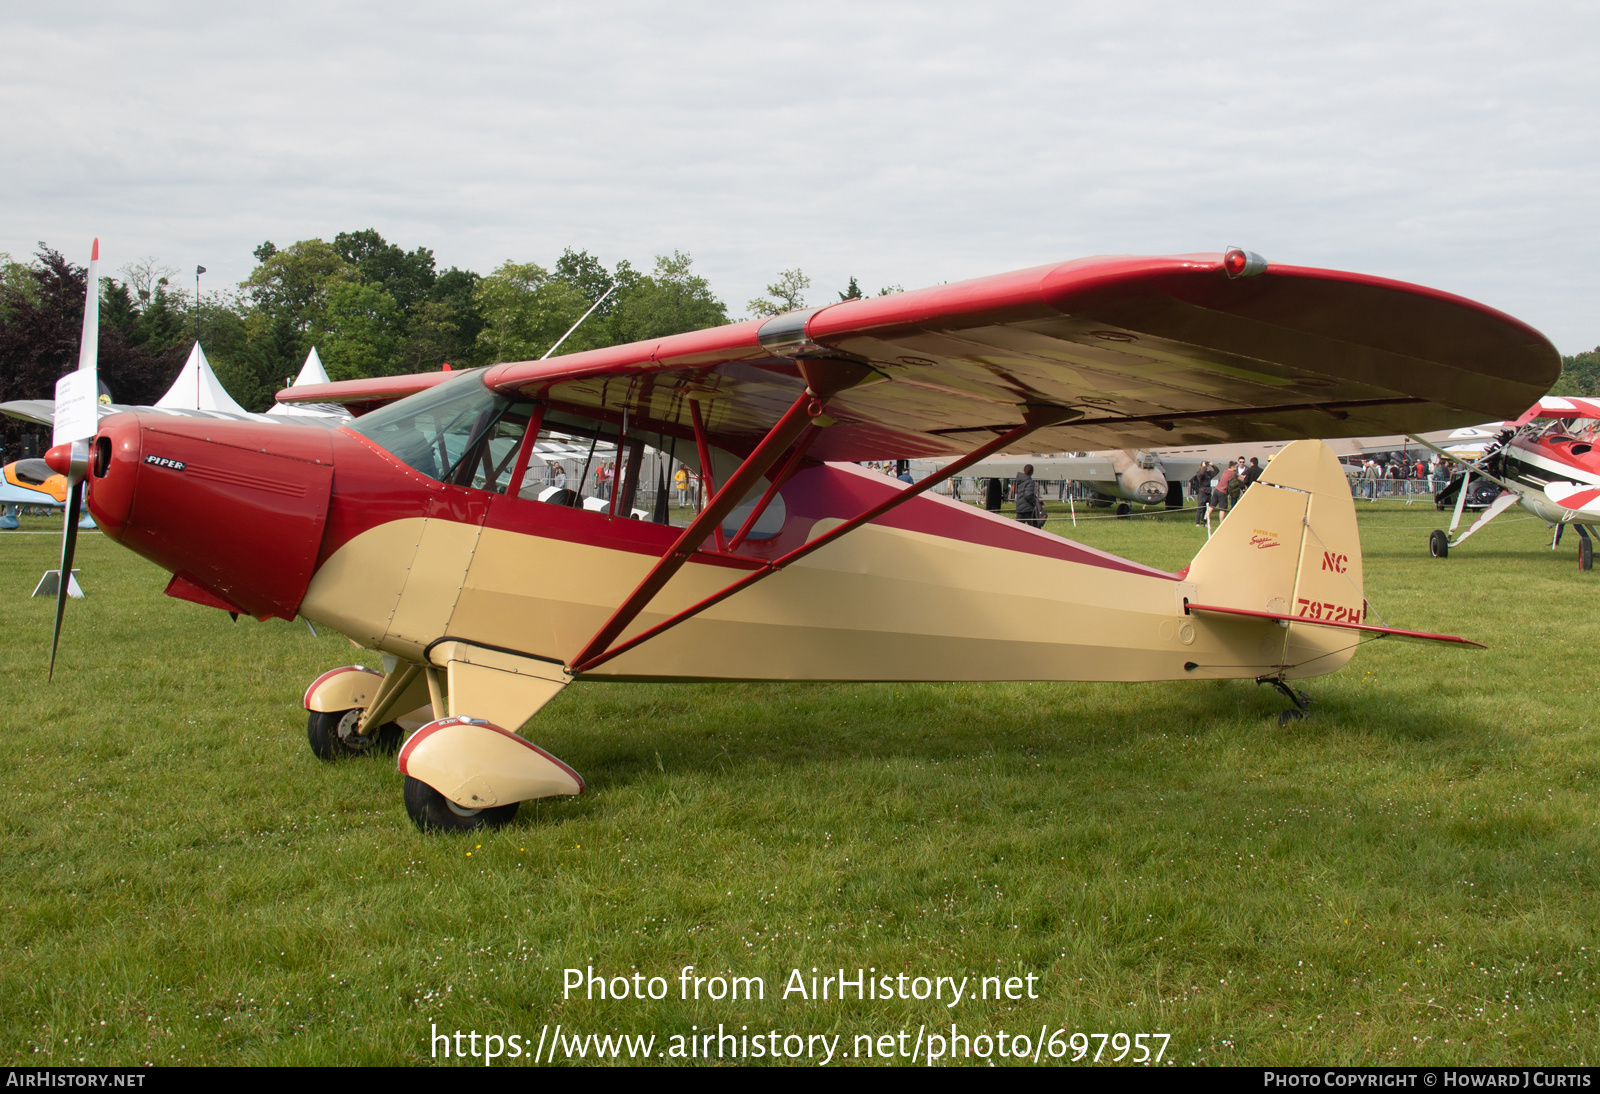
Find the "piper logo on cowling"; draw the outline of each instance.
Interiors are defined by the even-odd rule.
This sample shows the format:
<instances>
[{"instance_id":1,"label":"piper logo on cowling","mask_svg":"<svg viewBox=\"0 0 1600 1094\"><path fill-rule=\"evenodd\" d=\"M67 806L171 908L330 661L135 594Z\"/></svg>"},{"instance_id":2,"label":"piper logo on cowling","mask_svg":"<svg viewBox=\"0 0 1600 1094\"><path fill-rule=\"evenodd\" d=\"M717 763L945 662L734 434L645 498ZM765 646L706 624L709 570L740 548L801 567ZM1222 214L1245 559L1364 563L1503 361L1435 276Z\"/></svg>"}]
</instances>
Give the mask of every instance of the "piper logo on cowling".
<instances>
[{"instance_id":1,"label":"piper logo on cowling","mask_svg":"<svg viewBox=\"0 0 1600 1094\"><path fill-rule=\"evenodd\" d=\"M179 471L183 471L187 465L183 462L174 460L164 457L153 455L148 455L143 459L146 463Z\"/></svg>"}]
</instances>

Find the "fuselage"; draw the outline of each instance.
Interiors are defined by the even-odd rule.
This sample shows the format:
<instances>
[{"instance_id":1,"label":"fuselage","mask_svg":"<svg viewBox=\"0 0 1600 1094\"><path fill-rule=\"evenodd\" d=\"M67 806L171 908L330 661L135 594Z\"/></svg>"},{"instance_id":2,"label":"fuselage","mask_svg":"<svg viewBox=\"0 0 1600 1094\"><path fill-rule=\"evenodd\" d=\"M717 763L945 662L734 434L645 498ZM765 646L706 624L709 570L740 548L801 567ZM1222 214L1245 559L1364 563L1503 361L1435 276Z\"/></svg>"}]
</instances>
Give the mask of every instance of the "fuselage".
<instances>
[{"instance_id":1,"label":"fuselage","mask_svg":"<svg viewBox=\"0 0 1600 1094\"><path fill-rule=\"evenodd\" d=\"M91 472L90 508L106 533L174 574L173 594L262 617L298 615L340 631L363 646L422 663L436 644L453 639L567 666L683 531L677 527L463 485L438 481L355 430L125 415L102 422ZM583 674L606 679L965 680L1140 680L1251 677L1276 671L1285 658L1285 631L1272 623L1200 620L1185 615L1184 599L1209 602L1194 580L1124 560L936 496L922 495L680 625ZM783 484L780 526L730 552L708 539L622 635L623 640L696 603L902 488L900 484L848 464L813 463ZM1297 626L1294 676L1332 671L1349 659L1345 641Z\"/></svg>"},{"instance_id":2,"label":"fuselage","mask_svg":"<svg viewBox=\"0 0 1600 1094\"><path fill-rule=\"evenodd\" d=\"M1511 437L1489 463L1489 470L1517 485L1522 508L1551 523L1593 520L1593 514L1561 507L1544 493L1547 484L1569 482L1584 486L1600 487L1600 452L1596 452L1591 440L1568 433L1562 427L1546 425L1539 429L1519 431Z\"/></svg>"}]
</instances>

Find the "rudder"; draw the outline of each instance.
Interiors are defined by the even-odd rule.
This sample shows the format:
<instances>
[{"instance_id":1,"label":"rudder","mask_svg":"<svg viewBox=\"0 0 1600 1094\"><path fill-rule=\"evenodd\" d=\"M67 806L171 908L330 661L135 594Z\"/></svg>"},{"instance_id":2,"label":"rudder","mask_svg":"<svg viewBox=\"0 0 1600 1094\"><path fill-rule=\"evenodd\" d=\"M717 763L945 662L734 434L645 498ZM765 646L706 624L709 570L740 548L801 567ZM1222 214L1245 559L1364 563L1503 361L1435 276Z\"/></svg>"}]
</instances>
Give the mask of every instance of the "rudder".
<instances>
[{"instance_id":1,"label":"rudder","mask_svg":"<svg viewBox=\"0 0 1600 1094\"><path fill-rule=\"evenodd\" d=\"M1192 602L1315 619L1362 622L1364 612L1362 561L1355 509L1344 472L1331 448L1318 440L1293 442L1274 458L1258 482L1247 490L1192 562L1186 579L1196 587ZM1355 645L1349 634L1323 627L1290 624L1284 628L1279 665L1285 676L1310 676L1331 672L1347 662Z\"/></svg>"}]
</instances>

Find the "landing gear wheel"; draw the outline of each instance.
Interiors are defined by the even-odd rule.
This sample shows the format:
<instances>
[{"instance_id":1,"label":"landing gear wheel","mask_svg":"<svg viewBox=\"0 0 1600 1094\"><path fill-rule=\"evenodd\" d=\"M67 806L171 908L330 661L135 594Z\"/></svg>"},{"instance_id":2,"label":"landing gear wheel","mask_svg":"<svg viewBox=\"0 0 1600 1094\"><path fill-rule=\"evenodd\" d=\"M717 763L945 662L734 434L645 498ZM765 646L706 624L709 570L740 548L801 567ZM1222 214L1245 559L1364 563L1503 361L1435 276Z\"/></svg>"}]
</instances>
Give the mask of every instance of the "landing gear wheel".
<instances>
[{"instance_id":1,"label":"landing gear wheel","mask_svg":"<svg viewBox=\"0 0 1600 1094\"><path fill-rule=\"evenodd\" d=\"M307 726L308 742L314 754L321 760L328 761L350 756L381 752L392 753L401 742L405 733L398 724L391 722L380 726L376 733L364 736L356 732L362 708L331 712L310 711Z\"/></svg>"},{"instance_id":2,"label":"landing gear wheel","mask_svg":"<svg viewBox=\"0 0 1600 1094\"><path fill-rule=\"evenodd\" d=\"M405 779L403 796L408 815L421 831L467 831L483 828L498 828L510 822L517 812L521 802L515 802L508 805L479 809L465 809L455 804L429 785L408 775Z\"/></svg>"},{"instance_id":3,"label":"landing gear wheel","mask_svg":"<svg viewBox=\"0 0 1600 1094\"><path fill-rule=\"evenodd\" d=\"M1443 530L1435 529L1430 533L1429 542L1429 554L1435 558L1447 558L1449 549L1449 541L1448 536Z\"/></svg>"},{"instance_id":4,"label":"landing gear wheel","mask_svg":"<svg viewBox=\"0 0 1600 1094\"><path fill-rule=\"evenodd\" d=\"M1285 727L1293 721L1300 721L1304 719L1313 701L1307 694L1291 686L1280 676L1263 676L1256 679L1257 685L1270 684L1294 705L1291 708L1280 713L1278 723L1280 727Z\"/></svg>"},{"instance_id":5,"label":"landing gear wheel","mask_svg":"<svg viewBox=\"0 0 1600 1094\"><path fill-rule=\"evenodd\" d=\"M1593 561L1593 547L1591 538L1585 537L1580 539L1578 554L1579 565L1580 571L1588 571L1592 569Z\"/></svg>"},{"instance_id":6,"label":"landing gear wheel","mask_svg":"<svg viewBox=\"0 0 1600 1094\"><path fill-rule=\"evenodd\" d=\"M1124 502L1118 504L1116 508L1116 515L1120 518L1125 518L1131 514L1131 504Z\"/></svg>"}]
</instances>

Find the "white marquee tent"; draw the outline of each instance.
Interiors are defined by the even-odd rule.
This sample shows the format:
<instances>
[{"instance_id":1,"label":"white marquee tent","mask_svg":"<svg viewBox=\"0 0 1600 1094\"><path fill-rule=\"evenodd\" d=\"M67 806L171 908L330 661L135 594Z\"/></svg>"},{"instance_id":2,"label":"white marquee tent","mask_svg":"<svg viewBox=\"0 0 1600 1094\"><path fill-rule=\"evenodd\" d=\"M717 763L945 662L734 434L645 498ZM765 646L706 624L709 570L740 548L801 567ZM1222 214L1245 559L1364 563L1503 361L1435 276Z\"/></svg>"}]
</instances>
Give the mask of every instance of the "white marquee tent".
<instances>
[{"instance_id":1,"label":"white marquee tent","mask_svg":"<svg viewBox=\"0 0 1600 1094\"><path fill-rule=\"evenodd\" d=\"M198 342L196 341L182 371L166 393L154 404L158 408L188 410L218 411L239 414L248 413L225 390L213 371Z\"/></svg>"}]
</instances>

